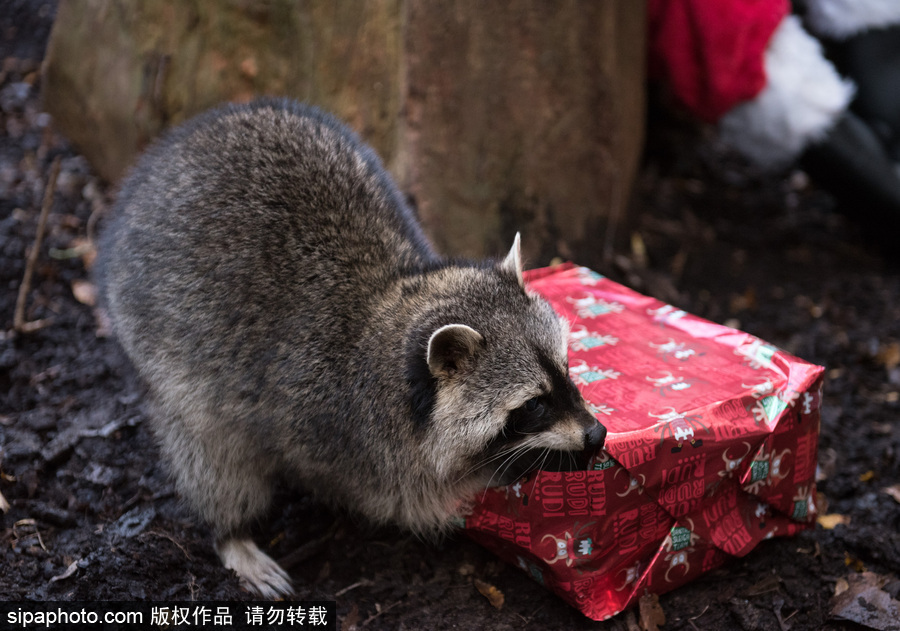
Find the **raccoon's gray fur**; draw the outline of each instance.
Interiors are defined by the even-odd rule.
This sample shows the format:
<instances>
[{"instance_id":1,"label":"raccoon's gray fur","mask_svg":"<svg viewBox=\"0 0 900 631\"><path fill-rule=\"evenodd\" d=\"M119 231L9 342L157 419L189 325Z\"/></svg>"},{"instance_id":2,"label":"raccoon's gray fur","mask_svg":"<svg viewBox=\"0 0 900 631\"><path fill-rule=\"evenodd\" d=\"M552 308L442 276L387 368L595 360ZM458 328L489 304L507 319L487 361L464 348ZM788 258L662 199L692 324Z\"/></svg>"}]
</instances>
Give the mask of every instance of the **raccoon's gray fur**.
<instances>
[{"instance_id":1,"label":"raccoon's gray fur","mask_svg":"<svg viewBox=\"0 0 900 631\"><path fill-rule=\"evenodd\" d=\"M321 111L287 101L268 100L211 111L175 130L148 150L123 186L99 248L98 279L115 333L146 383L156 407L154 426L182 497L214 528L220 557L256 592L270 597L291 592L288 576L248 538L247 527L267 511L275 479L282 478L379 522L391 521L418 532L441 530L487 485L505 483L523 471L512 463L523 452L546 454L547 449L576 452L601 445L605 434L567 375L566 329L546 302L523 289L518 237L505 260L483 263L448 261L437 256L376 156L349 130Z\"/></svg>"}]
</instances>

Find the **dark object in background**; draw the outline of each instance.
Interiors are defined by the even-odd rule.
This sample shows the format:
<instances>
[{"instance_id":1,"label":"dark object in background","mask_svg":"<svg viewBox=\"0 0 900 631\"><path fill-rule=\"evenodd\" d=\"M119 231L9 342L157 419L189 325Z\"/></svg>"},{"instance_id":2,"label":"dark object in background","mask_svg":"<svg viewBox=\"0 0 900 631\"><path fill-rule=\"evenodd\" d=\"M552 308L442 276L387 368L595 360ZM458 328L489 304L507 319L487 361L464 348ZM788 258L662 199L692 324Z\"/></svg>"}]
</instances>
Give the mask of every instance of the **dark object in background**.
<instances>
[{"instance_id":1,"label":"dark object in background","mask_svg":"<svg viewBox=\"0 0 900 631\"><path fill-rule=\"evenodd\" d=\"M800 164L819 185L825 188L839 200L839 209L860 225L868 239L887 245L896 240L900 226L900 177L885 148L870 126L852 112L846 112L833 127L826 138L810 146L800 158Z\"/></svg>"},{"instance_id":2,"label":"dark object in background","mask_svg":"<svg viewBox=\"0 0 900 631\"><path fill-rule=\"evenodd\" d=\"M832 42L825 42L827 53L841 73L853 80L857 87L856 97L851 105L851 109L870 126L877 137L884 145L891 160L896 163L900 162L900 25L888 28L872 29L845 40Z\"/></svg>"},{"instance_id":3,"label":"dark object in background","mask_svg":"<svg viewBox=\"0 0 900 631\"><path fill-rule=\"evenodd\" d=\"M800 159L800 164L815 180L838 198L841 210L860 225L867 238L884 246L886 254L891 254L900 235L900 25L888 28L871 29L844 40L823 40L829 57L841 73L855 82L857 91L849 111L842 116L823 140L811 145Z\"/></svg>"}]
</instances>

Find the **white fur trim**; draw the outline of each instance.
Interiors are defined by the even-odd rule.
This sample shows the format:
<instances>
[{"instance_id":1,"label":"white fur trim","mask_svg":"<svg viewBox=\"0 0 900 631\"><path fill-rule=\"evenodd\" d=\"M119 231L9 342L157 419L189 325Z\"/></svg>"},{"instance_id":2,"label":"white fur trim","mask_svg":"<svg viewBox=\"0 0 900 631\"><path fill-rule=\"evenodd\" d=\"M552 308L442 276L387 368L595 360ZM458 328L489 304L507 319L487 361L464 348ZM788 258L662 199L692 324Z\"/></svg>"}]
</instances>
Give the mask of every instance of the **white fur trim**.
<instances>
[{"instance_id":1,"label":"white fur trim","mask_svg":"<svg viewBox=\"0 0 900 631\"><path fill-rule=\"evenodd\" d=\"M855 35L866 30L900 24L900 0L807 0L807 19L811 30L819 35L842 39Z\"/></svg>"},{"instance_id":2,"label":"white fur trim","mask_svg":"<svg viewBox=\"0 0 900 631\"><path fill-rule=\"evenodd\" d=\"M795 160L810 142L823 137L852 100L855 89L851 81L841 78L831 63L824 58L820 43L804 31L797 16L787 16L777 28L766 50L764 63L767 76L767 85L754 99L738 106L726 114L720 121L720 132L723 141L732 146L758 165L771 168L780 168Z\"/></svg>"}]
</instances>

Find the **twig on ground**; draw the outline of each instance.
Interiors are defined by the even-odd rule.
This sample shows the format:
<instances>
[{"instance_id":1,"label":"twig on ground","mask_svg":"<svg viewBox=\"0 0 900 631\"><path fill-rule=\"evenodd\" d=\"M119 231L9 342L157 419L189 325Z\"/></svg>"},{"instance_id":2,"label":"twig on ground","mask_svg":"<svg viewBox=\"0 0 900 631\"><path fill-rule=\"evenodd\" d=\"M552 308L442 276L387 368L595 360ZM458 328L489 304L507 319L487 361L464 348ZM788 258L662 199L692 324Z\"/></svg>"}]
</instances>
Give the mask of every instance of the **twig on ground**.
<instances>
[{"instance_id":1,"label":"twig on ground","mask_svg":"<svg viewBox=\"0 0 900 631\"><path fill-rule=\"evenodd\" d=\"M309 541L287 555L279 559L279 564L283 569L288 570L292 567L300 563L305 561L320 551L323 545L328 541L333 538L337 529L337 522L335 522L324 535L313 540Z\"/></svg>"},{"instance_id":2,"label":"twig on ground","mask_svg":"<svg viewBox=\"0 0 900 631\"><path fill-rule=\"evenodd\" d=\"M168 540L169 541L182 551L188 561L193 561L193 559L184 546L169 534L154 530L150 530L139 536L140 541L152 536Z\"/></svg>"},{"instance_id":3,"label":"twig on ground","mask_svg":"<svg viewBox=\"0 0 900 631\"><path fill-rule=\"evenodd\" d=\"M388 611L401 603L403 601L399 600L385 607L381 607L375 614L373 614L360 624L360 628L365 627L370 623Z\"/></svg>"},{"instance_id":4,"label":"twig on ground","mask_svg":"<svg viewBox=\"0 0 900 631\"><path fill-rule=\"evenodd\" d=\"M42 550L48 551L43 541L35 519L21 519L14 523L12 530L16 546L21 540L26 540L36 539ZM31 531L22 533L18 532L20 528Z\"/></svg>"},{"instance_id":5,"label":"twig on ground","mask_svg":"<svg viewBox=\"0 0 900 631\"><path fill-rule=\"evenodd\" d=\"M14 330L20 333L27 333L35 331L50 324L51 319L45 319L28 322L25 321L25 307L28 294L31 288L32 277L42 242L50 209L52 207L57 178L60 170L61 156L57 156L53 161L44 193L34 244L27 259L24 275L18 293L14 315Z\"/></svg>"},{"instance_id":6,"label":"twig on ground","mask_svg":"<svg viewBox=\"0 0 900 631\"><path fill-rule=\"evenodd\" d=\"M344 588L340 590L334 594L335 597L339 597L352 590L358 587L366 586L370 586L374 585L374 581L367 579L363 579Z\"/></svg>"},{"instance_id":7,"label":"twig on ground","mask_svg":"<svg viewBox=\"0 0 900 631\"><path fill-rule=\"evenodd\" d=\"M64 572L58 575L52 577L49 581L51 583L66 579L70 577L77 571L78 567L78 561L76 560L70 564Z\"/></svg>"}]
</instances>

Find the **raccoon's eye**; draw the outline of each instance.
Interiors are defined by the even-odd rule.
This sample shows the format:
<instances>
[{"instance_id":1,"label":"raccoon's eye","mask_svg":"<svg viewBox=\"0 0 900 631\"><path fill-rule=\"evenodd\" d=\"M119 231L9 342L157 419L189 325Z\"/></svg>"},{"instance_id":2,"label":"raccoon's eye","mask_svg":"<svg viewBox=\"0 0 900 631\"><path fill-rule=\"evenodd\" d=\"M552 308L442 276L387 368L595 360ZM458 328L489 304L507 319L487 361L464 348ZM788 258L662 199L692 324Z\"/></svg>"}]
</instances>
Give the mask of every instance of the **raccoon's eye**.
<instances>
[{"instance_id":1,"label":"raccoon's eye","mask_svg":"<svg viewBox=\"0 0 900 631\"><path fill-rule=\"evenodd\" d=\"M543 414L544 410L544 405L540 401L538 397L530 399L522 406L524 410L530 414L535 416L539 416Z\"/></svg>"}]
</instances>

